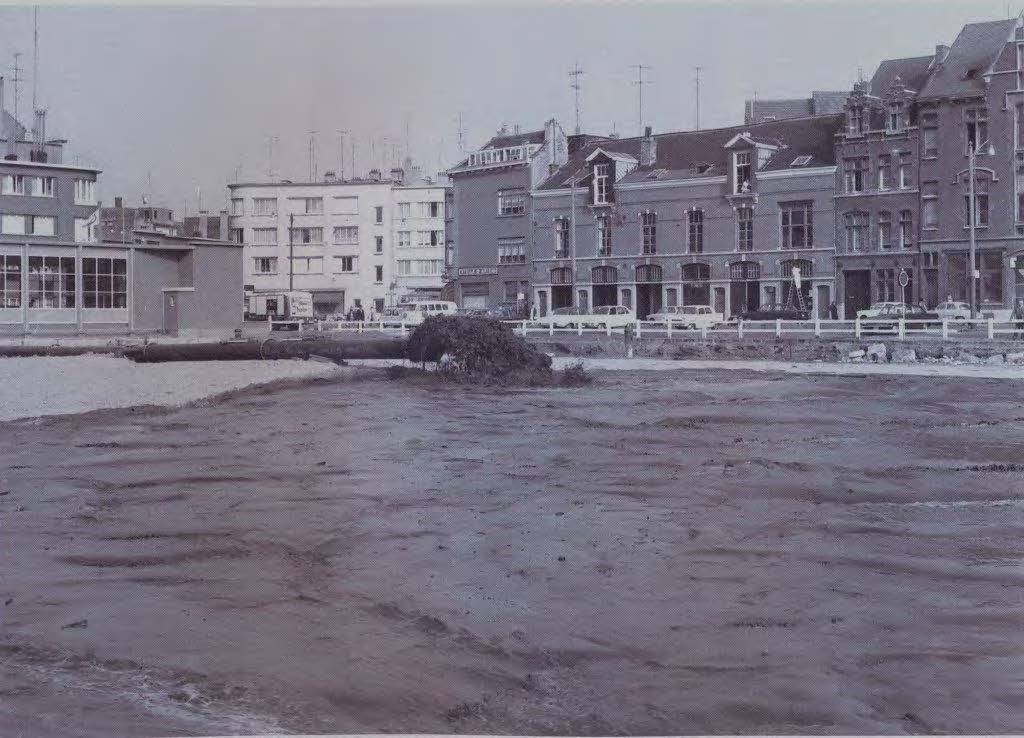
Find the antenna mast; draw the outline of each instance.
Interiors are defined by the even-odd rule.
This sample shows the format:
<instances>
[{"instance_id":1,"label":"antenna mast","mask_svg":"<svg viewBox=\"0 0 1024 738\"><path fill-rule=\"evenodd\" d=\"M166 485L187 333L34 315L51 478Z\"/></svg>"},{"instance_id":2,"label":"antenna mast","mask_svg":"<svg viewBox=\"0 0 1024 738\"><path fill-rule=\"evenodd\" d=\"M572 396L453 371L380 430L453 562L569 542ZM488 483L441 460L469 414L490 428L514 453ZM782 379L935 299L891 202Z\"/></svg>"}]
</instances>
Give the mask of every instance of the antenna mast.
<instances>
[{"instance_id":1,"label":"antenna mast","mask_svg":"<svg viewBox=\"0 0 1024 738\"><path fill-rule=\"evenodd\" d=\"M38 108L37 95L38 91L39 65L38 16L38 6L33 7L33 57L32 98L32 107L35 112Z\"/></svg>"},{"instance_id":2,"label":"antenna mast","mask_svg":"<svg viewBox=\"0 0 1024 738\"><path fill-rule=\"evenodd\" d=\"M21 52L13 52L12 81L14 85L14 107L13 114L16 120L18 118L21 84L24 80L20 73L24 70L20 66L20 62Z\"/></svg>"},{"instance_id":3,"label":"antenna mast","mask_svg":"<svg viewBox=\"0 0 1024 738\"><path fill-rule=\"evenodd\" d=\"M643 100L643 86L652 82L644 79L644 72L652 70L650 66L638 64L631 67L637 70L637 79L632 83L638 87L639 126L641 136L644 131Z\"/></svg>"},{"instance_id":4,"label":"antenna mast","mask_svg":"<svg viewBox=\"0 0 1024 738\"><path fill-rule=\"evenodd\" d=\"M574 90L575 102L575 134L578 135L581 133L580 119L580 94L581 86L579 78L584 74L584 70L580 68L578 60L573 69L568 73L572 80L570 87Z\"/></svg>"},{"instance_id":5,"label":"antenna mast","mask_svg":"<svg viewBox=\"0 0 1024 738\"><path fill-rule=\"evenodd\" d=\"M338 129L336 131L339 137L339 158L338 181L344 181L344 136L350 132L348 130Z\"/></svg>"},{"instance_id":6,"label":"antenna mast","mask_svg":"<svg viewBox=\"0 0 1024 738\"><path fill-rule=\"evenodd\" d=\"M463 117L460 111L457 116L457 141L460 152L465 152L464 137Z\"/></svg>"},{"instance_id":7,"label":"antenna mast","mask_svg":"<svg viewBox=\"0 0 1024 738\"><path fill-rule=\"evenodd\" d=\"M309 130L309 137L308 151L309 157L309 182L313 182L316 180L317 172L317 166L315 148L316 139L315 138L317 131L313 130Z\"/></svg>"},{"instance_id":8,"label":"antenna mast","mask_svg":"<svg viewBox=\"0 0 1024 738\"><path fill-rule=\"evenodd\" d=\"M701 79L702 66L695 66L695 130L700 130L700 101Z\"/></svg>"}]
</instances>

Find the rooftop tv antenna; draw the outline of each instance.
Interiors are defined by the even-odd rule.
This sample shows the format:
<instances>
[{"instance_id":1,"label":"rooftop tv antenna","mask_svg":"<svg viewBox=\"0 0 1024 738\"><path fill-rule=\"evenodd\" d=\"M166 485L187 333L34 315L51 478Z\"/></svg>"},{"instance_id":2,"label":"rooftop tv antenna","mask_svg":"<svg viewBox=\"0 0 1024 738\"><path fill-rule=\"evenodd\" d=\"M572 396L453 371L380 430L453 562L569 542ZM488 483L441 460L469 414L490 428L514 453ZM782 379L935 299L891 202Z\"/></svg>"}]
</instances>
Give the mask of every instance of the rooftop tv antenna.
<instances>
[{"instance_id":1,"label":"rooftop tv antenna","mask_svg":"<svg viewBox=\"0 0 1024 738\"><path fill-rule=\"evenodd\" d=\"M632 83L638 87L639 128L641 136L644 130L643 99L643 86L646 84L651 84L651 80L644 80L644 72L653 69L648 65L638 64L631 67L637 70L637 79Z\"/></svg>"},{"instance_id":2,"label":"rooftop tv antenna","mask_svg":"<svg viewBox=\"0 0 1024 738\"><path fill-rule=\"evenodd\" d=\"M339 148L338 179L340 181L344 181L344 137L350 133L348 130L341 129L337 129L336 132L338 134Z\"/></svg>"},{"instance_id":3,"label":"rooftop tv antenna","mask_svg":"<svg viewBox=\"0 0 1024 738\"><path fill-rule=\"evenodd\" d=\"M465 151L465 133L463 123L463 116L460 111L457 116L457 142L460 153Z\"/></svg>"},{"instance_id":4,"label":"rooftop tv antenna","mask_svg":"<svg viewBox=\"0 0 1024 738\"><path fill-rule=\"evenodd\" d=\"M39 52L38 27L38 6L33 7L33 65L32 88L32 108L34 112L38 109Z\"/></svg>"},{"instance_id":5,"label":"rooftop tv antenna","mask_svg":"<svg viewBox=\"0 0 1024 738\"><path fill-rule=\"evenodd\" d=\"M700 102L701 78L702 66L695 66L695 130L700 130Z\"/></svg>"},{"instance_id":6,"label":"rooftop tv antenna","mask_svg":"<svg viewBox=\"0 0 1024 738\"><path fill-rule=\"evenodd\" d=\"M317 131L310 129L309 134L308 152L309 160L309 182L313 182L316 180L317 172L316 149L316 137Z\"/></svg>"},{"instance_id":7,"label":"rooftop tv antenna","mask_svg":"<svg viewBox=\"0 0 1024 738\"><path fill-rule=\"evenodd\" d=\"M24 79L20 73L24 71L20 65L20 59L23 54L20 52L13 52L12 77L11 81L14 85L14 101L13 114L15 119L18 119L21 84Z\"/></svg>"},{"instance_id":8,"label":"rooftop tv antenna","mask_svg":"<svg viewBox=\"0 0 1024 738\"><path fill-rule=\"evenodd\" d=\"M268 179L273 179L274 175L274 145L279 140L277 135L266 135L267 157L267 175Z\"/></svg>"},{"instance_id":9,"label":"rooftop tv antenna","mask_svg":"<svg viewBox=\"0 0 1024 738\"><path fill-rule=\"evenodd\" d=\"M570 87L574 90L575 106L575 134L578 135L581 133L580 117L580 92L581 88L580 77L584 74L584 70L580 68L578 60L573 69L568 73L572 80Z\"/></svg>"}]
</instances>

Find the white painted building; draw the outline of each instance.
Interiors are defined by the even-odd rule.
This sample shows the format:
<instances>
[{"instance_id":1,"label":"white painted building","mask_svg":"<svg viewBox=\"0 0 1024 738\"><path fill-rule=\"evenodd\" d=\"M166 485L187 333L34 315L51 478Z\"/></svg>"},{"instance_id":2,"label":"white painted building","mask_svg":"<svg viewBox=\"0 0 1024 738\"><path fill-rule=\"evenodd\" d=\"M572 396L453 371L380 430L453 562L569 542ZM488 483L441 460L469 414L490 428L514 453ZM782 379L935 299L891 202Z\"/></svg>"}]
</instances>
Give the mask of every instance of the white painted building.
<instances>
[{"instance_id":1,"label":"white painted building","mask_svg":"<svg viewBox=\"0 0 1024 738\"><path fill-rule=\"evenodd\" d=\"M292 289L312 292L317 314L343 313L358 305L369 315L395 303L414 290L437 295L443 286L444 234L444 187L418 179L403 185L403 170L393 170L391 178L381 178L373 171L368 179L338 181L329 177L322 182L309 183L277 182L229 184L230 209L229 220L231 240L244 242L244 284L247 292L278 292Z\"/></svg>"}]
</instances>

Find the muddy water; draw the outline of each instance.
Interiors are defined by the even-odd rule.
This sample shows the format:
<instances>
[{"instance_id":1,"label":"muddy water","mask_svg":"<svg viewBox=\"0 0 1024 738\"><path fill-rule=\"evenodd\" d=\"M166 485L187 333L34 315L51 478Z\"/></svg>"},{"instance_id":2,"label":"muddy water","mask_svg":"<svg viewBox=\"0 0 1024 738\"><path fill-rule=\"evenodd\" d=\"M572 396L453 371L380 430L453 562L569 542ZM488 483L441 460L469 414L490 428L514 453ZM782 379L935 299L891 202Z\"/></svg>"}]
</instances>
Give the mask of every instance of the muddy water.
<instances>
[{"instance_id":1,"label":"muddy water","mask_svg":"<svg viewBox=\"0 0 1024 738\"><path fill-rule=\"evenodd\" d=\"M631 376L610 373L589 389L467 392L372 382L247 391L217 405L168 411L120 411L0 425L0 736L118 736L381 731L614 734L762 732L867 733L1024 731L1024 421L1024 384L999 381L898 377L810 377L706 372Z\"/></svg>"}]
</instances>

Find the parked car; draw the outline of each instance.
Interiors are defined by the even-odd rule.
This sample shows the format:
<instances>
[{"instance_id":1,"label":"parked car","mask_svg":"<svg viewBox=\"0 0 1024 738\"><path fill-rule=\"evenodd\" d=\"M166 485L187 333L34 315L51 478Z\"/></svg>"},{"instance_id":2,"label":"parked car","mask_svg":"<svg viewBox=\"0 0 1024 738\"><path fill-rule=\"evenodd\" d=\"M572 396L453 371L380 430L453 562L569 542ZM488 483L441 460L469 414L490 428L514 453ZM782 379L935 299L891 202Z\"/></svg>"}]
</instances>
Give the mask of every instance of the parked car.
<instances>
[{"instance_id":1,"label":"parked car","mask_svg":"<svg viewBox=\"0 0 1024 738\"><path fill-rule=\"evenodd\" d=\"M882 301L884 302L874 303L870 308L857 311L856 316L863 319L879 317L886 310L893 306L901 306L905 304L901 302Z\"/></svg>"},{"instance_id":2,"label":"parked car","mask_svg":"<svg viewBox=\"0 0 1024 738\"><path fill-rule=\"evenodd\" d=\"M584 325L602 328L621 328L636 322L636 315L634 310L628 307L617 305L613 306L600 306L580 317Z\"/></svg>"},{"instance_id":3,"label":"parked car","mask_svg":"<svg viewBox=\"0 0 1024 738\"><path fill-rule=\"evenodd\" d=\"M669 323L674 327L678 327L698 329L704 327L710 328L725 322L724 315L716 312L708 305L685 305L665 308L658 312L648 316L647 321Z\"/></svg>"},{"instance_id":4,"label":"parked car","mask_svg":"<svg viewBox=\"0 0 1024 738\"><path fill-rule=\"evenodd\" d=\"M809 311L802 311L790 309L774 307L769 307L745 312L739 315L738 318L746 321L770 321L779 320L802 321L811 319Z\"/></svg>"},{"instance_id":5,"label":"parked car","mask_svg":"<svg viewBox=\"0 0 1024 738\"><path fill-rule=\"evenodd\" d=\"M970 307L966 302L947 301L938 305L934 312L940 317L949 320L966 320L970 319Z\"/></svg>"},{"instance_id":6,"label":"parked car","mask_svg":"<svg viewBox=\"0 0 1024 738\"><path fill-rule=\"evenodd\" d=\"M385 309L381 317L385 325L400 325L413 326L421 324L427 316L440 315L452 315L456 313L457 307L454 302L444 301L433 301L426 300L402 303L395 307Z\"/></svg>"},{"instance_id":7,"label":"parked car","mask_svg":"<svg viewBox=\"0 0 1024 738\"><path fill-rule=\"evenodd\" d=\"M546 319L541 319L546 323L552 324L554 327L563 328L575 327L582 322L581 317L589 312L581 308L573 307L561 307L553 310Z\"/></svg>"},{"instance_id":8,"label":"parked car","mask_svg":"<svg viewBox=\"0 0 1024 738\"><path fill-rule=\"evenodd\" d=\"M879 332L888 333L898 333L898 324L900 319L911 322L905 325L905 331L922 331L929 328L940 327L942 323L942 319L936 312L928 311L917 305L908 305L897 303L889 306L877 316L866 320L862 325L862 331L873 333Z\"/></svg>"}]
</instances>

